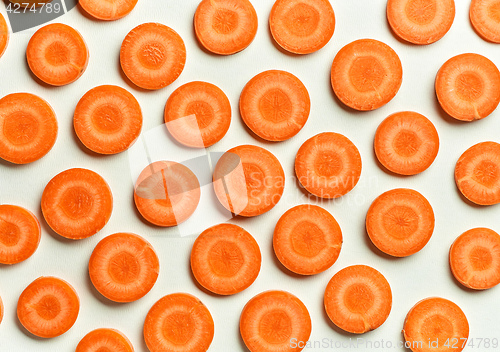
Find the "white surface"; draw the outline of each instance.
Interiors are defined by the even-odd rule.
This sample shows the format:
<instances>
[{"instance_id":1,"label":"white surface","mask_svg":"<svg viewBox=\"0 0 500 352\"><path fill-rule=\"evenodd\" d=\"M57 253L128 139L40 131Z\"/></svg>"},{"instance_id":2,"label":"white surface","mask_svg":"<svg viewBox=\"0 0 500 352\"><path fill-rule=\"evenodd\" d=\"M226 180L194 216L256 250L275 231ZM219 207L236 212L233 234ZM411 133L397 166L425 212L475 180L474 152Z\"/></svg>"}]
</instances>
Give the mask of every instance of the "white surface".
<instances>
[{"instance_id":1,"label":"white surface","mask_svg":"<svg viewBox=\"0 0 500 352\"><path fill-rule=\"evenodd\" d=\"M484 208L471 207L460 198L453 180L454 165L461 153L477 142L488 140L500 141L500 110L483 120L469 124L458 123L443 115L436 102L433 86L436 71L450 57L463 52L481 53L500 65L499 47L481 40L472 29L468 17L469 1L458 0L455 21L449 33L441 40L427 47L413 46L398 41L390 32L385 18L385 0L332 0L337 20L336 32L329 44L318 52L307 56L290 56L278 50L271 39L267 24L272 0L253 0L259 19L259 29L254 43L241 53L227 57L209 55L202 51L195 40L192 21L198 0L139 0L136 10L123 19L112 23L97 22L84 17L78 8L57 20L77 28L87 41L90 51L90 61L87 71L77 82L63 88L48 88L37 84L30 75L25 59L25 49L33 29L12 36L6 52L0 60L0 96L15 92L27 91L44 97L56 111L60 129L58 139L52 151L44 158L30 165L16 166L0 162L0 202L20 205L34 211L41 221L43 231L40 246L31 259L11 267L0 267L0 294L4 302L5 315L0 327L0 352L48 351L72 351L83 336L92 329L103 327L118 328L129 337L137 351L147 351L142 338L143 321L148 310L162 296L175 292L189 292L200 298L210 310L215 322L215 335L210 351L245 351L238 330L239 315L246 302L256 294L269 289L287 290L298 296L309 309L313 324L312 340L330 339L347 342L351 336L332 329L324 312L322 300L325 286L334 273L348 265L368 264L382 272L391 284L394 298L392 311L384 326L361 337L374 341L400 341L402 324L407 311L420 299L436 295L450 299L460 305L469 319L472 337L498 337L499 288L483 292L467 292L453 281L448 264L448 249L456 237L472 227L485 226L500 232L500 206ZM218 85L229 96L233 109L233 120L227 136L209 151L223 151L243 143L263 145L279 158L289 179L281 202L269 212L257 218L232 220L252 233L259 243L263 256L261 273L255 283L246 291L231 297L216 297L200 291L194 283L189 268L189 252L195 236L181 237L176 229L154 228L142 222L133 204L133 191L127 153L103 158L90 154L77 143L72 127L72 113L80 97L92 87L103 84L117 84L130 90L140 102L144 115L144 133L162 124L164 105L170 93L179 86L193 80L204 80ZM272 234L276 221L289 207L309 201L293 181L293 161L297 150L305 140L322 131L333 131L345 134L358 146L364 162L360 184L344 198L320 204L335 216L343 230L344 244L339 259L331 269L315 277L297 278L280 270L272 250ZM404 68L403 84L396 98L384 107L373 112L356 113L346 110L334 99L329 78L331 63L339 48L358 38L378 38L393 47L400 57ZM300 78L308 89L312 100L311 116L303 130L291 140L276 144L259 142L245 130L237 110L239 93L249 79L265 69L283 69L291 72ZM45 184L57 173L72 167L90 168L101 174L110 184L114 198L114 209L110 221L100 233L90 239L74 242L66 241L51 232L41 216L40 199ZM150 293L139 301L129 304L113 304L101 297L93 288L88 278L87 261L99 239L119 231L135 232L147 238L159 253L161 264L159 279ZM364 231L364 218L371 201L384 191L398 187L414 188L424 194L433 206L436 216L435 232L429 243L420 253L404 259L389 259L374 251ZM118 61L120 45L127 32L141 22L159 21L175 29L184 39L187 49L187 64L180 78L169 87L155 92L138 91L123 80ZM414 110L425 115L435 124L441 139L441 148L435 163L423 174L408 178L388 175L377 166L372 146L376 126L388 115L401 110ZM75 326L60 338L41 340L26 335L16 319L17 297L31 281L42 275L53 275L66 279L77 289L81 300L81 311ZM361 346L341 349L345 351L374 351ZM187 150L182 153L189 158L199 156L200 152ZM327 351L335 349L319 348L306 350Z\"/></svg>"}]
</instances>

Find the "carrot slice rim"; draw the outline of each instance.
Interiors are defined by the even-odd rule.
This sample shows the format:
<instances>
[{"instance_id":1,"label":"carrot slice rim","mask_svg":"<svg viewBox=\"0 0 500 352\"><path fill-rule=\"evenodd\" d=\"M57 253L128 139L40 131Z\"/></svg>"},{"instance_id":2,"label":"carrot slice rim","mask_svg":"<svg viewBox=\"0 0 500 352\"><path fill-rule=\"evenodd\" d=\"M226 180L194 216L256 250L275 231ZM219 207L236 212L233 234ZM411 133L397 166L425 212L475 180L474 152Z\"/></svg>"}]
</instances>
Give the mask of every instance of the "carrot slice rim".
<instances>
[{"instance_id":1,"label":"carrot slice rim","mask_svg":"<svg viewBox=\"0 0 500 352\"><path fill-rule=\"evenodd\" d=\"M9 39L10 36L8 27L4 17L1 13L0 16L0 57L3 55L8 45Z\"/></svg>"},{"instance_id":2,"label":"carrot slice rim","mask_svg":"<svg viewBox=\"0 0 500 352\"><path fill-rule=\"evenodd\" d=\"M85 11L87 13L94 18L101 20L108 21L112 21L120 19L124 17L130 13L134 8L139 0L114 0L110 1L88 0L79 0L79 4Z\"/></svg>"},{"instance_id":3,"label":"carrot slice rim","mask_svg":"<svg viewBox=\"0 0 500 352\"><path fill-rule=\"evenodd\" d=\"M121 332L115 329L101 328L92 331L85 335L80 341L76 348L76 352L88 352L99 351L99 349L107 350L115 352L134 352L134 348L128 338Z\"/></svg>"},{"instance_id":4,"label":"carrot slice rim","mask_svg":"<svg viewBox=\"0 0 500 352\"><path fill-rule=\"evenodd\" d=\"M474 29L479 35L482 38L487 41L494 43L500 43L500 17L498 16L500 8L498 2L494 0L472 0L470 6L470 20Z\"/></svg>"}]
</instances>

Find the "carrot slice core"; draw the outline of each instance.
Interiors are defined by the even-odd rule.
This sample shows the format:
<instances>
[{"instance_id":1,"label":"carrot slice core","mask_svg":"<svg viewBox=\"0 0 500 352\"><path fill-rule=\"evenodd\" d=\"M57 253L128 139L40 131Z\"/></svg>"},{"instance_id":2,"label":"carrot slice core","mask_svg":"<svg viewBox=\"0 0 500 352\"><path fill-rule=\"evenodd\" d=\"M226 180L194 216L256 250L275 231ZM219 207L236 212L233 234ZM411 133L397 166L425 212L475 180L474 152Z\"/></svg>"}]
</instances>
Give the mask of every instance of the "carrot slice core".
<instances>
[{"instance_id":1,"label":"carrot slice core","mask_svg":"<svg viewBox=\"0 0 500 352\"><path fill-rule=\"evenodd\" d=\"M80 341L76 348L76 352L134 352L132 344L124 334L117 330L113 329L101 328L102 329L97 329L90 332Z\"/></svg>"}]
</instances>

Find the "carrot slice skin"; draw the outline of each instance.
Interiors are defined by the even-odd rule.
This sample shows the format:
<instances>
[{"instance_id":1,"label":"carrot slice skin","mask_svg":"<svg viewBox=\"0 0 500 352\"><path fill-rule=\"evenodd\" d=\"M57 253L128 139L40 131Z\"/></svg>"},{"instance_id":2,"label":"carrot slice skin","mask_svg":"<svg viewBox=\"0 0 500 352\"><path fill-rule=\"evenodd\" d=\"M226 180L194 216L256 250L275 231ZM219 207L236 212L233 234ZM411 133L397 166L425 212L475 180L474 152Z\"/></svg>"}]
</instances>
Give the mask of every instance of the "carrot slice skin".
<instances>
[{"instance_id":1,"label":"carrot slice skin","mask_svg":"<svg viewBox=\"0 0 500 352\"><path fill-rule=\"evenodd\" d=\"M333 216L327 211L321 207L309 204L304 204L292 208L282 215L275 228L273 238L273 246L275 254L281 263L289 270L297 274L304 275L314 275L322 272L330 268L336 261L340 253L343 239L341 228Z\"/></svg>"},{"instance_id":2,"label":"carrot slice skin","mask_svg":"<svg viewBox=\"0 0 500 352\"><path fill-rule=\"evenodd\" d=\"M27 286L20 296L18 301L17 310L17 316L22 325L31 333L36 336L44 338L51 338L62 335L70 329L75 323L79 313L80 304L78 296L76 292L72 286L64 280L54 277L40 277Z\"/></svg>"},{"instance_id":3,"label":"carrot slice skin","mask_svg":"<svg viewBox=\"0 0 500 352\"><path fill-rule=\"evenodd\" d=\"M109 85L104 85L93 88L89 91L81 98L76 107L74 115L74 125L75 131L79 139L86 147L95 152L101 154L116 154L124 151L130 147L136 140L141 132L143 119L141 109L139 104L133 95L121 87Z\"/></svg>"},{"instance_id":4,"label":"carrot slice skin","mask_svg":"<svg viewBox=\"0 0 500 352\"><path fill-rule=\"evenodd\" d=\"M476 32L485 40L494 43L500 43L500 5L498 1L494 0L472 0L470 6L470 20Z\"/></svg>"},{"instance_id":5,"label":"carrot slice skin","mask_svg":"<svg viewBox=\"0 0 500 352\"><path fill-rule=\"evenodd\" d=\"M307 54L315 52L321 49L329 42L333 35L335 28L335 16L333 8L328 0L278 0L274 3L269 20L271 33L274 39L283 49L296 54Z\"/></svg>"},{"instance_id":6,"label":"carrot slice skin","mask_svg":"<svg viewBox=\"0 0 500 352\"><path fill-rule=\"evenodd\" d=\"M113 0L109 1L93 0L79 0L80 6L90 15L95 18L100 20L111 21L117 20L126 16L133 10L136 5L138 0Z\"/></svg>"},{"instance_id":7,"label":"carrot slice skin","mask_svg":"<svg viewBox=\"0 0 500 352\"><path fill-rule=\"evenodd\" d=\"M106 224L111 216L113 205L113 199L111 191L105 180L98 174L88 169L74 168L62 172L52 178L43 191L41 203L41 208L45 219L54 232L66 238L74 240L83 239L94 235L102 229Z\"/></svg>"},{"instance_id":8,"label":"carrot slice skin","mask_svg":"<svg viewBox=\"0 0 500 352\"><path fill-rule=\"evenodd\" d=\"M185 84L178 88L172 93L167 101L165 108L164 118L167 128L172 136L180 143L187 146L197 148L206 148L220 141L226 134L230 126L232 113L230 102L226 95L221 89L214 85L206 82L200 82L196 81Z\"/></svg>"},{"instance_id":9,"label":"carrot slice skin","mask_svg":"<svg viewBox=\"0 0 500 352\"><path fill-rule=\"evenodd\" d=\"M304 343L308 341L311 333L312 327L310 315L305 305L295 296L285 291L265 291L252 298L245 306L240 317L240 334L245 344L250 351L266 351L270 352L299 351L303 348L292 348L290 341L303 341Z\"/></svg>"},{"instance_id":10,"label":"carrot slice skin","mask_svg":"<svg viewBox=\"0 0 500 352\"><path fill-rule=\"evenodd\" d=\"M285 71L274 70L271 70L260 73L249 81L244 88L241 94L239 104L241 116L246 125L258 136L269 141L283 141L289 139L294 136L300 131L307 121L310 113L310 98L307 89L297 77Z\"/></svg>"},{"instance_id":11,"label":"carrot slice skin","mask_svg":"<svg viewBox=\"0 0 500 352\"><path fill-rule=\"evenodd\" d=\"M256 12L252 4L247 0L202 0L199 5L195 13L194 20L194 25L196 36L201 45L207 50L213 53L221 55L231 55L241 51L248 47L252 42L257 32L258 24L258 20Z\"/></svg>"},{"instance_id":12,"label":"carrot slice skin","mask_svg":"<svg viewBox=\"0 0 500 352\"><path fill-rule=\"evenodd\" d=\"M176 293L165 296L155 303L148 313L145 320L143 333L146 344L150 352L190 352L207 351L213 339L214 333L214 321L207 307L196 297L186 293Z\"/></svg>"},{"instance_id":13,"label":"carrot slice skin","mask_svg":"<svg viewBox=\"0 0 500 352\"><path fill-rule=\"evenodd\" d=\"M383 275L376 270L368 266L362 265L354 265L343 269L334 275L328 284L325 291L324 300L325 309L331 321L341 329L351 333L360 334L376 329L385 322L390 313L392 305L392 292L389 284Z\"/></svg>"},{"instance_id":14,"label":"carrot slice skin","mask_svg":"<svg viewBox=\"0 0 500 352\"><path fill-rule=\"evenodd\" d=\"M7 47L9 39L9 32L7 24L2 14L0 14L0 57L3 55Z\"/></svg>"},{"instance_id":15,"label":"carrot slice skin","mask_svg":"<svg viewBox=\"0 0 500 352\"><path fill-rule=\"evenodd\" d=\"M160 23L145 23L136 27L129 32L123 41L120 52L120 61L122 69L126 76L138 87L149 90L157 90L166 87L175 81L183 71L186 60L186 49L182 38L172 29Z\"/></svg>"},{"instance_id":16,"label":"carrot slice skin","mask_svg":"<svg viewBox=\"0 0 500 352\"><path fill-rule=\"evenodd\" d=\"M128 352L134 352L134 348L128 338L124 334L117 330L105 328L97 329L90 332L80 341L76 348L76 352L92 352L97 351Z\"/></svg>"}]
</instances>

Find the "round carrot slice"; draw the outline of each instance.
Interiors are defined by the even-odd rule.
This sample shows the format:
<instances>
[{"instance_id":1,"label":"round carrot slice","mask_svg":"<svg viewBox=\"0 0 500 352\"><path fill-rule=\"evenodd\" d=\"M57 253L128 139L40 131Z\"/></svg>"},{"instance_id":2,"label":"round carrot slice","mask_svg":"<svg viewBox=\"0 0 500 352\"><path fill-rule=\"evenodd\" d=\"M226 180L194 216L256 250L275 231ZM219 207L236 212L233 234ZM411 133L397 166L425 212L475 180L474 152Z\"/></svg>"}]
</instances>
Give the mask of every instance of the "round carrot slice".
<instances>
[{"instance_id":1,"label":"round carrot slice","mask_svg":"<svg viewBox=\"0 0 500 352\"><path fill-rule=\"evenodd\" d=\"M194 20L194 26L196 35L198 40L205 49L213 53L224 55L230 55L241 51L248 47L254 39L257 32L258 20L256 12L249 0L202 0L199 5L195 13Z\"/></svg>"},{"instance_id":2,"label":"round carrot slice","mask_svg":"<svg viewBox=\"0 0 500 352\"><path fill-rule=\"evenodd\" d=\"M332 266L336 261L340 253L343 239L341 229L334 217L327 211L321 207L309 204L304 204L292 208L285 213L279 220L275 228L273 238L273 245L274 251L278 259L288 270L301 275L314 275L323 272Z\"/></svg>"},{"instance_id":3,"label":"round carrot slice","mask_svg":"<svg viewBox=\"0 0 500 352\"><path fill-rule=\"evenodd\" d=\"M165 107L164 119L168 130L175 139L182 144L190 147L201 148L206 148L220 141L225 135L230 127L231 119L231 106L229 100L223 91L215 85L205 82L190 82L176 89L170 96Z\"/></svg>"},{"instance_id":4,"label":"round carrot slice","mask_svg":"<svg viewBox=\"0 0 500 352\"><path fill-rule=\"evenodd\" d=\"M351 108L362 111L374 110L386 104L395 97L402 83L402 67L400 59L394 50L387 45L379 41L371 39L361 39L344 46L337 54L333 62L331 70L331 81L334 92L340 101Z\"/></svg>"},{"instance_id":5,"label":"round carrot slice","mask_svg":"<svg viewBox=\"0 0 500 352\"><path fill-rule=\"evenodd\" d=\"M175 226L187 220L195 211L199 203L201 191L199 182L195 174L187 167L179 163L168 161L159 161L151 164L142 171L136 183L134 193L134 198L136 206L141 215L149 222L155 225L165 227Z\"/></svg>"},{"instance_id":6,"label":"round carrot slice","mask_svg":"<svg viewBox=\"0 0 500 352\"><path fill-rule=\"evenodd\" d=\"M58 125L55 114L51 106L44 100L34 95L27 93L14 93L6 96L0 99L0 158L16 164L26 164L38 160L47 154L52 148L57 138L58 130Z\"/></svg>"},{"instance_id":7,"label":"round carrot slice","mask_svg":"<svg viewBox=\"0 0 500 352\"><path fill-rule=\"evenodd\" d=\"M108 0L104 1L100 0L79 0L80 5L88 14L97 19L108 21L113 21L124 17L130 13L136 5L138 0Z\"/></svg>"},{"instance_id":8,"label":"round carrot slice","mask_svg":"<svg viewBox=\"0 0 500 352\"><path fill-rule=\"evenodd\" d=\"M104 179L96 173L90 170L78 168L73 168L60 173L53 178L46 186L42 195L41 208L45 219L54 232L66 238L76 240L86 238L92 236L101 230L106 224L111 216L113 205L113 200L110 188Z\"/></svg>"},{"instance_id":9,"label":"round carrot slice","mask_svg":"<svg viewBox=\"0 0 500 352\"><path fill-rule=\"evenodd\" d=\"M455 5L454 0L389 0L387 3L387 18L390 25L395 34L400 38L411 43L421 45L425 45L433 43L439 40L448 32L452 25L455 17Z\"/></svg>"},{"instance_id":10,"label":"round carrot slice","mask_svg":"<svg viewBox=\"0 0 500 352\"><path fill-rule=\"evenodd\" d=\"M274 141L284 141L294 136L300 131L307 121L310 113L310 98L307 89L297 77L285 71L274 70L271 70L260 73L249 81L244 88L241 94L239 103L241 116L246 125L257 135L265 140Z\"/></svg>"},{"instance_id":11,"label":"round carrot slice","mask_svg":"<svg viewBox=\"0 0 500 352\"><path fill-rule=\"evenodd\" d=\"M131 343L125 335L119 331L114 329L100 328L102 329L97 329L90 332L80 341L76 348L76 352L92 352L99 351L122 352L134 352L134 349Z\"/></svg>"},{"instance_id":12,"label":"round carrot slice","mask_svg":"<svg viewBox=\"0 0 500 352\"><path fill-rule=\"evenodd\" d=\"M155 303L146 316L143 333L146 344L150 352L190 352L207 351L213 339L214 333L214 321L207 307L198 299L190 294L182 293L177 293L165 296Z\"/></svg>"},{"instance_id":13,"label":"round carrot slice","mask_svg":"<svg viewBox=\"0 0 500 352\"><path fill-rule=\"evenodd\" d=\"M258 216L272 209L281 199L284 189L285 177L283 169L279 161L272 153L261 147L250 145L243 145L231 149L222 156L216 165L213 176L214 189L217 197L223 206L234 214L246 217Z\"/></svg>"},{"instance_id":14,"label":"round carrot slice","mask_svg":"<svg viewBox=\"0 0 500 352\"><path fill-rule=\"evenodd\" d=\"M325 132L317 135L309 139L300 147L295 160L295 170L297 178L304 188L312 194L318 197L331 199L340 197L348 193L355 187L359 180L361 173L362 166L361 157L357 148L348 138L340 134L329 132Z\"/></svg>"},{"instance_id":15,"label":"round carrot slice","mask_svg":"<svg viewBox=\"0 0 500 352\"><path fill-rule=\"evenodd\" d=\"M311 319L308 311L306 307L296 296L284 291L267 291L257 295L246 304L240 316L240 334L245 344L250 351L286 352L302 350L292 347L291 341L308 341L312 328Z\"/></svg>"},{"instance_id":16,"label":"round carrot slice","mask_svg":"<svg viewBox=\"0 0 500 352\"><path fill-rule=\"evenodd\" d=\"M0 14L0 57L2 56L6 49L8 44L9 38L9 32L7 24L2 14Z\"/></svg>"},{"instance_id":17,"label":"round carrot slice","mask_svg":"<svg viewBox=\"0 0 500 352\"><path fill-rule=\"evenodd\" d=\"M493 62L483 56L476 54L469 53L456 56L448 60L439 70L436 78L435 87L437 97L441 106L445 112L457 120L466 121L472 121L482 119L491 114L496 108L500 102L500 72Z\"/></svg>"},{"instance_id":18,"label":"round carrot slice","mask_svg":"<svg viewBox=\"0 0 500 352\"><path fill-rule=\"evenodd\" d=\"M89 55L87 46L83 38L78 31L69 26L59 23L47 25L41 28L33 35L28 44L26 52L27 60L29 66L34 75L47 84L55 86L62 86L76 81L85 71L88 65Z\"/></svg>"},{"instance_id":19,"label":"round carrot slice","mask_svg":"<svg viewBox=\"0 0 500 352\"><path fill-rule=\"evenodd\" d=\"M469 325L466 317L462 310L454 303L446 299L435 297L430 297L419 302L408 312L404 325L403 332L405 340L413 352L450 351L455 351L459 352L463 350L464 344L469 335ZM432 347L429 342L438 340L438 347ZM456 340L460 342L456 345L451 342ZM445 345L446 341L450 342L447 347Z\"/></svg>"},{"instance_id":20,"label":"round carrot slice","mask_svg":"<svg viewBox=\"0 0 500 352\"><path fill-rule=\"evenodd\" d=\"M472 0L470 7L470 20L476 32L485 40L495 43L500 43L500 2L496 0Z\"/></svg>"},{"instance_id":21,"label":"round carrot slice","mask_svg":"<svg viewBox=\"0 0 500 352\"><path fill-rule=\"evenodd\" d=\"M269 20L271 33L274 39L283 49L296 54L307 54L315 52L324 47L330 40L333 35L335 27L335 17L333 9L328 0L277 0L272 8Z\"/></svg>"},{"instance_id":22,"label":"round carrot slice","mask_svg":"<svg viewBox=\"0 0 500 352\"><path fill-rule=\"evenodd\" d=\"M341 329L351 333L361 334L375 329L382 325L386 320L390 313L392 305L392 292L389 284L383 275L376 270L368 266L362 265L354 265L343 269L334 275L327 286L324 297L324 303L327 314L333 323Z\"/></svg>"},{"instance_id":23,"label":"round carrot slice","mask_svg":"<svg viewBox=\"0 0 500 352\"><path fill-rule=\"evenodd\" d=\"M457 162L455 170L455 179L457 186L462 194L469 200L474 203L481 205L492 205L500 203L500 144L493 142L483 142L473 146L464 152Z\"/></svg>"},{"instance_id":24,"label":"round carrot slice","mask_svg":"<svg viewBox=\"0 0 500 352\"><path fill-rule=\"evenodd\" d=\"M374 148L377 157L379 161L386 169L397 174L406 175L415 175L424 171L434 162L439 150L439 137L437 131L432 123L424 116L419 113L408 111L393 114L386 118L379 126L375 135Z\"/></svg>"},{"instance_id":25,"label":"round carrot slice","mask_svg":"<svg viewBox=\"0 0 500 352\"><path fill-rule=\"evenodd\" d=\"M120 52L120 62L124 73L135 85L141 88L151 90L155 90L163 88L169 85L177 79L183 71L186 60L186 49L182 38L172 29L164 25L157 23L144 23L134 28L125 38L122 44Z\"/></svg>"},{"instance_id":26,"label":"round carrot slice","mask_svg":"<svg viewBox=\"0 0 500 352\"><path fill-rule=\"evenodd\" d=\"M40 277L27 286L20 296L17 305L17 315L19 320L26 330L36 336L44 338L51 338L59 336L68 331L75 323L79 313L80 305L78 295L72 286L64 280L53 277Z\"/></svg>"},{"instance_id":27,"label":"round carrot slice","mask_svg":"<svg viewBox=\"0 0 500 352\"><path fill-rule=\"evenodd\" d=\"M126 150L133 144L140 134L142 126L142 112L139 104L133 95L126 90L120 87L111 85L103 85L92 89L85 94L80 100L76 107L74 115L74 126L76 134L84 145L91 150L97 153L104 154L115 154Z\"/></svg>"}]
</instances>

